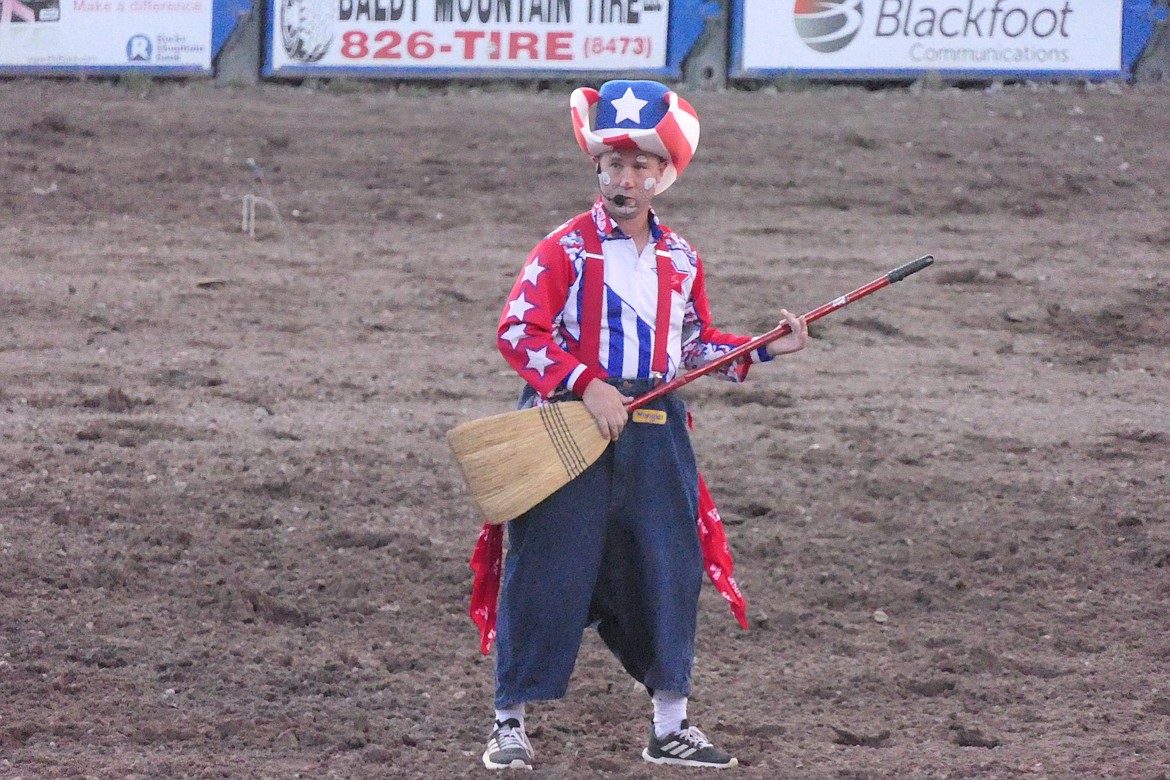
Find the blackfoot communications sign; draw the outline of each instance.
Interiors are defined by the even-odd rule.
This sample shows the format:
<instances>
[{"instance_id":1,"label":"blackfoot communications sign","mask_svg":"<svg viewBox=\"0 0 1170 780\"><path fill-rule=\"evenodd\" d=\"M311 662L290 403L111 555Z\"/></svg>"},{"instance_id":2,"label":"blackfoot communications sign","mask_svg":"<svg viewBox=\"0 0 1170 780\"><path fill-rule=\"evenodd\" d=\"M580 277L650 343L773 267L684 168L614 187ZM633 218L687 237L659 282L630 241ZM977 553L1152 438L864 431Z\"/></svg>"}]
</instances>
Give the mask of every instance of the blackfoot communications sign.
<instances>
[{"instance_id":1,"label":"blackfoot communications sign","mask_svg":"<svg viewBox=\"0 0 1170 780\"><path fill-rule=\"evenodd\" d=\"M737 0L734 47L738 74L778 72L887 73L919 73L924 72L1056 74L1065 73L1115 74L1120 72L1123 0Z\"/></svg>"},{"instance_id":2,"label":"blackfoot communications sign","mask_svg":"<svg viewBox=\"0 0 1170 780\"><path fill-rule=\"evenodd\" d=\"M268 72L275 73L322 69L357 73L382 69L418 72L498 71L651 70L663 68L666 62L669 0L274 0L268 32Z\"/></svg>"}]
</instances>

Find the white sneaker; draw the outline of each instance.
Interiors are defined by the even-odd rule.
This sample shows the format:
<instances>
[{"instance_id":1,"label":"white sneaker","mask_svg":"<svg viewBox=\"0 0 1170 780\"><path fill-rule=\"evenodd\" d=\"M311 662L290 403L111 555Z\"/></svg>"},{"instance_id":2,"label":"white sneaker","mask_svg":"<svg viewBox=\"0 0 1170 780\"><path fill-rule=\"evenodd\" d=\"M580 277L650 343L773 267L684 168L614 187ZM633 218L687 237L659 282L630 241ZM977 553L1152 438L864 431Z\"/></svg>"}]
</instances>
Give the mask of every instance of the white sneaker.
<instances>
[{"instance_id":1,"label":"white sneaker","mask_svg":"<svg viewBox=\"0 0 1170 780\"><path fill-rule=\"evenodd\" d=\"M490 737L482 757L485 767L489 769L532 769L534 751L518 719L509 719L503 722L495 721L495 728Z\"/></svg>"},{"instance_id":2,"label":"white sneaker","mask_svg":"<svg viewBox=\"0 0 1170 780\"><path fill-rule=\"evenodd\" d=\"M738 767L738 762L736 758L717 749L698 728L690 726L687 720L683 720L680 729L670 733L661 739L657 737L652 726L649 744L642 754L644 760L656 764L701 767L724 768Z\"/></svg>"}]
</instances>

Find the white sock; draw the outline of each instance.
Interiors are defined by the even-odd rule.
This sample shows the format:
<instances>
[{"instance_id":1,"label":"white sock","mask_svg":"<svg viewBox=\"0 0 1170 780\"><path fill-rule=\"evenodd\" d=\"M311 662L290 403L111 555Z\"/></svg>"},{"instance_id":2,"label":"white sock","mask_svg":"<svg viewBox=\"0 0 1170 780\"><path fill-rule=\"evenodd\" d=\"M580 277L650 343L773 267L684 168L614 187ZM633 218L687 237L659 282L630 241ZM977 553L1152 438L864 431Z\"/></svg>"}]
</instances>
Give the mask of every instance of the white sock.
<instances>
[{"instance_id":1,"label":"white sock","mask_svg":"<svg viewBox=\"0 0 1170 780\"><path fill-rule=\"evenodd\" d=\"M680 693L656 690L652 698L654 710L653 725L656 735L659 739L671 732L679 730L683 720L687 719L687 709L688 697Z\"/></svg>"},{"instance_id":2,"label":"white sock","mask_svg":"<svg viewBox=\"0 0 1170 780\"><path fill-rule=\"evenodd\" d=\"M522 730L524 729L525 715L525 704L522 703L511 707L495 710L495 717L497 722L501 723L505 722L509 719L514 719L518 721Z\"/></svg>"}]
</instances>

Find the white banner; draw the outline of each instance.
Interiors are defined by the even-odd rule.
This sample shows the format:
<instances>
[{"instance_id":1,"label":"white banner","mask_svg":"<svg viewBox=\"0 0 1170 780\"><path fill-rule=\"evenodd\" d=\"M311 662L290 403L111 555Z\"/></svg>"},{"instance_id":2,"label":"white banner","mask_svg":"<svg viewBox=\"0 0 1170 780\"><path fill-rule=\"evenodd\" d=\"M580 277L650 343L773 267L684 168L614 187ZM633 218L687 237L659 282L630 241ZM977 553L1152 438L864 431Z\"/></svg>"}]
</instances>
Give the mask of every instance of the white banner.
<instances>
[{"instance_id":1,"label":"white banner","mask_svg":"<svg viewBox=\"0 0 1170 780\"><path fill-rule=\"evenodd\" d=\"M743 70L815 70L940 71L1112 72L1121 70L1122 0L743 0Z\"/></svg>"},{"instance_id":2,"label":"white banner","mask_svg":"<svg viewBox=\"0 0 1170 780\"><path fill-rule=\"evenodd\" d=\"M198 69L210 71L212 0L0 0L0 66L40 68L92 67L125 69L138 67Z\"/></svg>"},{"instance_id":3,"label":"white banner","mask_svg":"<svg viewBox=\"0 0 1170 780\"><path fill-rule=\"evenodd\" d=\"M669 0L275 0L270 15L271 70L278 71L283 67L430 69L598 70L655 69L666 66Z\"/></svg>"}]
</instances>

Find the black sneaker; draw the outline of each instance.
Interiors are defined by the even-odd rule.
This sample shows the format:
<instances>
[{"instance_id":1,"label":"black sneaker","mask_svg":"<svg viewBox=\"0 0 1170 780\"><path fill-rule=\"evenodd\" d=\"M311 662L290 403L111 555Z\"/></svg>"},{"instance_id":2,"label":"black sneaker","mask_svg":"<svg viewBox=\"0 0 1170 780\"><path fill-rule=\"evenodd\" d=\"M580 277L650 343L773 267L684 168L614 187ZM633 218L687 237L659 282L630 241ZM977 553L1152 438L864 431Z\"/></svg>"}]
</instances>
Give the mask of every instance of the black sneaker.
<instances>
[{"instance_id":1,"label":"black sneaker","mask_svg":"<svg viewBox=\"0 0 1170 780\"><path fill-rule=\"evenodd\" d=\"M495 728L490 737L482 757L484 765L489 769L532 769L534 753L526 734L517 719L509 719L503 722L495 721Z\"/></svg>"},{"instance_id":2,"label":"black sneaker","mask_svg":"<svg viewBox=\"0 0 1170 780\"><path fill-rule=\"evenodd\" d=\"M649 745L641 754L646 761L657 764L717 768L730 768L739 766L737 759L717 749L698 728L689 726L688 721L684 719L679 730L670 733L660 739L656 735L652 726Z\"/></svg>"}]
</instances>

